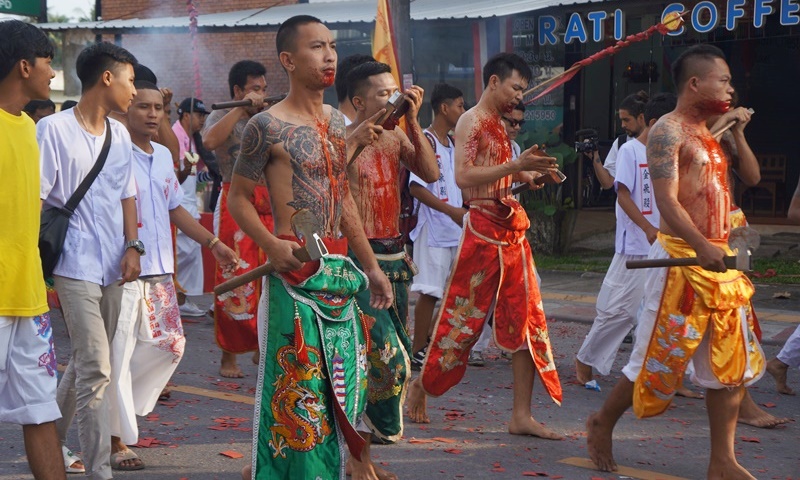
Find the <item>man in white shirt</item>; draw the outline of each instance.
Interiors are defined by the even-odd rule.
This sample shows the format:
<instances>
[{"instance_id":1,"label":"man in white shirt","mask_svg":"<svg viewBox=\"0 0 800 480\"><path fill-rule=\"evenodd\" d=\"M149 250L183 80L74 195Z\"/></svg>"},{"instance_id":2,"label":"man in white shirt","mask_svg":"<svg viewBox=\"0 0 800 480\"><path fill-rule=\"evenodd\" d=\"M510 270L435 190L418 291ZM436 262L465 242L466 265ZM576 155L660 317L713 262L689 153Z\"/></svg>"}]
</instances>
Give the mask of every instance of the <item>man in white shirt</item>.
<instances>
[{"instance_id":1,"label":"man in white shirt","mask_svg":"<svg viewBox=\"0 0 800 480\"><path fill-rule=\"evenodd\" d=\"M172 127L179 142L179 159L177 176L183 190L183 196L182 205L192 217L199 220L200 216L197 199L197 175L196 166L190 161L190 157L197 161L198 150L193 138L194 134L202 130L206 117L209 113L202 101L196 98L186 98L181 102L177 111L179 118ZM196 317L205 315L205 311L193 303L185 299L185 296L198 296L203 294L204 277L201 245L179 231L176 235L176 276L180 309L183 315Z\"/></svg>"},{"instance_id":2,"label":"man in white shirt","mask_svg":"<svg viewBox=\"0 0 800 480\"><path fill-rule=\"evenodd\" d=\"M454 164L455 145L450 134L464 110L463 91L447 84L437 84L432 92L431 103L434 114L433 124L423 131L434 149L440 172L439 180L431 183L424 182L419 176L411 173L409 180L410 193L419 202L418 223L409 235L414 244L413 260L420 270L414 277L411 291L420 293L414 312L415 331L412 346L411 368L418 371L424 361L425 349L430 332L435 304L442 296L455 257L462 229L462 219L465 213L460 189L455 183Z\"/></svg>"},{"instance_id":3,"label":"man in white shirt","mask_svg":"<svg viewBox=\"0 0 800 480\"><path fill-rule=\"evenodd\" d=\"M592 151L593 167L602 189L608 189L614 186L614 179L616 175L617 156L620 148L625 143L639 136L645 126L642 114L649 97L646 92L640 91L625 98L620 104L618 110L618 116L626 136L621 136L615 139L605 161L601 162L598 150Z\"/></svg>"},{"instance_id":4,"label":"man in white shirt","mask_svg":"<svg viewBox=\"0 0 800 480\"><path fill-rule=\"evenodd\" d=\"M135 453L126 447L139 441L136 415L144 416L151 412L183 354L185 342L172 276L174 265L170 221L195 241L207 246L225 269L234 265L236 255L181 206L183 192L173 169L172 156L167 148L152 141L161 124L164 113L163 96L156 85L147 81L136 81L137 94L126 118L133 145L133 170L137 188L137 205L140 237L149 247L149 254L141 258L141 273L138 279L125 285L117 330L112 342L111 355L111 382L109 391L111 402L112 466L122 470L138 470L145 466Z\"/></svg>"},{"instance_id":5,"label":"man in white shirt","mask_svg":"<svg viewBox=\"0 0 800 480\"><path fill-rule=\"evenodd\" d=\"M110 374L110 341L115 333L124 283L136 279L140 272L140 255L144 254L144 246L138 238L131 140L125 127L107 116L111 111L126 112L135 94L133 66L138 62L127 50L106 42L88 46L77 58L76 71L82 85L82 96L76 107L42 119L36 127L41 154L41 197L44 209L63 207L98 159L106 134L110 134L110 149L104 166L70 219L63 252L54 270L54 281L71 338L72 354L58 389L58 404L63 416L56 424L63 445L69 427L76 412L80 445L83 453L87 478L102 480L111 479L109 405L106 391Z\"/></svg>"},{"instance_id":6,"label":"man in white shirt","mask_svg":"<svg viewBox=\"0 0 800 480\"><path fill-rule=\"evenodd\" d=\"M660 217L652 190L646 155L646 144L649 128L663 115L673 110L677 103L676 95L666 93L657 95L644 106L641 120L646 126L635 140L623 144L616 159L615 185L617 190L616 216L617 220L615 253L604 280L596 304L597 316L576 357L576 371L578 380L582 385L593 381L593 367L602 375L609 375L617 351L626 335L636 323L636 315L644 294L644 287L647 269L627 269L625 263L630 260L638 260L646 258L651 245L656 239ZM590 387L597 388L594 383Z\"/></svg>"}]
</instances>

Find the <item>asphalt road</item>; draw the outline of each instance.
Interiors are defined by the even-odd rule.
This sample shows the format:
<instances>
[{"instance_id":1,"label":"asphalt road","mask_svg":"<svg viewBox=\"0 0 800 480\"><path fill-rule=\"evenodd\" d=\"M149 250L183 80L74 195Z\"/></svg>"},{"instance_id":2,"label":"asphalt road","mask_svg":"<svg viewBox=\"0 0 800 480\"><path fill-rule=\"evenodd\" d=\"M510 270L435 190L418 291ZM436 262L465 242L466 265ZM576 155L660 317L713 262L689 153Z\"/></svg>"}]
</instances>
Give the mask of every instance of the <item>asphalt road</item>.
<instances>
[{"instance_id":1,"label":"asphalt road","mask_svg":"<svg viewBox=\"0 0 800 480\"><path fill-rule=\"evenodd\" d=\"M603 392L592 391L574 383L573 357L589 327L587 323L553 320L549 326L564 390L563 407L552 403L537 382L534 388L534 416L568 438L558 442L507 434L512 392L511 363L492 352L486 367L469 369L463 382L446 395L429 401L432 422L428 425L406 424L405 437L395 446L373 446L373 456L386 468L397 473L403 479L512 479L516 478L613 479L621 478L664 479L674 478L704 479L709 449L706 415L703 401L678 398L663 416L639 421L629 411L620 422L614 441L617 463L636 470L626 475L604 474L575 465L587 458L584 424L588 414L598 408L610 391L629 352L629 346L622 347L613 376L599 378ZM248 356L239 357L246 376L238 381L218 377L219 353L213 341L213 324L211 319L186 320L187 351L173 378L175 385L171 399L158 405L154 413L140 420L140 442L151 446L135 448L148 467L142 471L115 473L116 478L157 479L238 479L242 467L249 462L256 369ZM759 479L800 479L800 423L800 398L777 395L770 378L765 378L751 390L755 400L771 413L796 420L784 428L766 430L743 426L738 427L736 449L739 461ZM25 458L20 427L0 423L0 480L31 479ZM60 363L65 363L68 346L63 321L54 319ZM69 438L69 447L78 450L77 430L74 424ZM764 347L769 358L777 354L777 346ZM798 384L798 372L789 373L796 388ZM242 454L242 458L230 458L221 452Z\"/></svg>"}]
</instances>

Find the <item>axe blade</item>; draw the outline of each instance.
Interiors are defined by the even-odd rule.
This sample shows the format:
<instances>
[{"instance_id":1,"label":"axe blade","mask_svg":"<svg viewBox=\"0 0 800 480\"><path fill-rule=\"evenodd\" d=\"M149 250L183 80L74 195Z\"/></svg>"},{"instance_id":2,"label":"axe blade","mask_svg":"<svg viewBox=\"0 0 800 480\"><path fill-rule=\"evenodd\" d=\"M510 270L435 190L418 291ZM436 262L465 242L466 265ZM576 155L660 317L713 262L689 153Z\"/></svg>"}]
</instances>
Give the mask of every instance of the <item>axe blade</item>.
<instances>
[{"instance_id":1,"label":"axe blade","mask_svg":"<svg viewBox=\"0 0 800 480\"><path fill-rule=\"evenodd\" d=\"M300 251L295 251L295 256L303 261L311 261L320 259L323 256L329 254L326 247L318 233L321 229L321 225L317 216L307 209L299 209L291 216L291 226L293 231L297 238L304 242L304 248Z\"/></svg>"}]
</instances>

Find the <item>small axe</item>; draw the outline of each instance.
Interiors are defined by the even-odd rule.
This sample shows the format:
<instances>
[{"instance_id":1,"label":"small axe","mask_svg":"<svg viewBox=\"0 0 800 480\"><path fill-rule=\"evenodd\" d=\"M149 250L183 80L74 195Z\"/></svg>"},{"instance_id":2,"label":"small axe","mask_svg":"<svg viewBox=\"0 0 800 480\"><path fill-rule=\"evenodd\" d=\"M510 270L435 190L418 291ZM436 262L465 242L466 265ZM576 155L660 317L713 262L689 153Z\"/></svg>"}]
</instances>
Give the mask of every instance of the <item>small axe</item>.
<instances>
[{"instance_id":1,"label":"small axe","mask_svg":"<svg viewBox=\"0 0 800 480\"><path fill-rule=\"evenodd\" d=\"M328 254L328 250L318 233L321 229L318 218L313 213L306 209L299 209L291 217L292 230L299 239L306 242L302 248L293 250L293 255L299 260L303 262L315 261ZM233 278L216 286L214 290L215 295L220 295L257 279L275 272L275 267L268 262L255 268L244 274Z\"/></svg>"},{"instance_id":2,"label":"small axe","mask_svg":"<svg viewBox=\"0 0 800 480\"><path fill-rule=\"evenodd\" d=\"M397 125L401 118L405 115L409 108L409 103L407 97L403 93L398 90L393 93L388 100L384 108L386 110L375 123L375 125L380 125L387 130L393 130ZM348 165L352 164L365 148L365 145L359 145L349 160Z\"/></svg>"},{"instance_id":3,"label":"small axe","mask_svg":"<svg viewBox=\"0 0 800 480\"><path fill-rule=\"evenodd\" d=\"M747 272L752 271L752 253L760 244L760 236L757 231L748 226L734 228L730 233L728 240L728 245L735 254L722 257L727 268ZM649 268L682 266L700 266L696 257L689 257L687 258L649 259L643 260L630 260L626 262L627 269Z\"/></svg>"}]
</instances>

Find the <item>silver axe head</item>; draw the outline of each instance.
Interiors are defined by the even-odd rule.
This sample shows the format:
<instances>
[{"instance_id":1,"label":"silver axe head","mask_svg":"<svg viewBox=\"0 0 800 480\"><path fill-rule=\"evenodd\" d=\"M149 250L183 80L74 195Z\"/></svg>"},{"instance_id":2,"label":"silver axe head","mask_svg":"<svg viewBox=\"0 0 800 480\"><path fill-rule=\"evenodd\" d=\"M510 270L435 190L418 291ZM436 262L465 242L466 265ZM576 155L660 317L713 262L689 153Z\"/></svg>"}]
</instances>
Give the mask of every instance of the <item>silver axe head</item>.
<instances>
[{"instance_id":1,"label":"silver axe head","mask_svg":"<svg viewBox=\"0 0 800 480\"><path fill-rule=\"evenodd\" d=\"M760 237L759 232L748 226L734 228L730 233L728 241L729 246L733 252L734 256L725 257L733 261L726 261L726 266L741 271L749 272L752 271L752 252L756 250L760 245Z\"/></svg>"},{"instance_id":2,"label":"silver axe head","mask_svg":"<svg viewBox=\"0 0 800 480\"><path fill-rule=\"evenodd\" d=\"M299 259L304 262L317 260L328 254L327 248L320 237L318 232L322 230L319 220L315 214L306 209L299 209L291 216L291 226L294 233L299 239L305 241L304 248L299 251L295 250L295 256Z\"/></svg>"}]
</instances>

